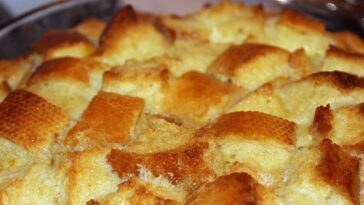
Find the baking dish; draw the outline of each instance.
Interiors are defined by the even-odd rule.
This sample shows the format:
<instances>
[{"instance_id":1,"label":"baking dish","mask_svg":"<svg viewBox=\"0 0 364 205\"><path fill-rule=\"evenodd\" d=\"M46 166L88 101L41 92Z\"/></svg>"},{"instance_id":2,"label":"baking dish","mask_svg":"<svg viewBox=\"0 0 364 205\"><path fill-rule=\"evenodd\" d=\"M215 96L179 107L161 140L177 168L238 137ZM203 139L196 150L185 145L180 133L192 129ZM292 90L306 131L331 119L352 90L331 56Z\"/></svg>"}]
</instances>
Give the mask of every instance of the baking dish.
<instances>
[{"instance_id":1,"label":"baking dish","mask_svg":"<svg viewBox=\"0 0 364 205\"><path fill-rule=\"evenodd\" d=\"M13 58L25 54L29 52L29 46L42 35L45 31L52 29L70 28L83 20L87 18L93 17L106 20L113 16L117 10L121 7L123 1L117 0L79 0L75 1L58 1L40 7L15 18L8 22L0 26L0 58Z\"/></svg>"}]
</instances>

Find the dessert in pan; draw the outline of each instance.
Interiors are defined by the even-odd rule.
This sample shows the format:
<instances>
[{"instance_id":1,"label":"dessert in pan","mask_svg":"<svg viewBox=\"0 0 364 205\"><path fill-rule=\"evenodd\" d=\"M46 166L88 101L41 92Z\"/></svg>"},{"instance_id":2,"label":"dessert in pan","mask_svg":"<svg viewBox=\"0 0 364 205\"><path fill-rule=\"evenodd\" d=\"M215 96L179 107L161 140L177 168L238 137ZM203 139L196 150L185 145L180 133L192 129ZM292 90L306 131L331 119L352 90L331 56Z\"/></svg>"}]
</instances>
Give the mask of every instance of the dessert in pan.
<instances>
[{"instance_id":1,"label":"dessert in pan","mask_svg":"<svg viewBox=\"0 0 364 205\"><path fill-rule=\"evenodd\" d=\"M48 31L32 45L32 51L21 57L0 61L1 98L0 111L0 204L110 205L115 204L270 204L345 204L358 205L364 202L363 186L364 116L364 41L350 32L328 32L322 23L290 10L271 12L265 11L262 6L224 1L204 8L198 12L184 16L170 16L135 12L131 6L124 6L108 23L97 19L88 19L69 29Z\"/></svg>"}]
</instances>

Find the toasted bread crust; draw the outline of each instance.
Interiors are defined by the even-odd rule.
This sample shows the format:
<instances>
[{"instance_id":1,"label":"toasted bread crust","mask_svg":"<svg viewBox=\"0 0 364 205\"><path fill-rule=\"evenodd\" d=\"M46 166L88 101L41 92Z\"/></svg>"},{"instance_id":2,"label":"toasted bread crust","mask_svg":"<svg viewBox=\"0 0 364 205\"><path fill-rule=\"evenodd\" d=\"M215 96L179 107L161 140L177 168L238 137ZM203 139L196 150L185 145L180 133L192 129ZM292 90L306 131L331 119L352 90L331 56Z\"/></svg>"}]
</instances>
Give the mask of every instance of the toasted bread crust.
<instances>
[{"instance_id":1,"label":"toasted bread crust","mask_svg":"<svg viewBox=\"0 0 364 205\"><path fill-rule=\"evenodd\" d=\"M258 194L257 188L258 184L246 173L235 173L228 175L217 178L216 180L210 183L206 184L202 187L192 196L190 200L191 201L186 204L193 205L213 204L220 205L227 205L254 204L258 204Z\"/></svg>"},{"instance_id":2,"label":"toasted bread crust","mask_svg":"<svg viewBox=\"0 0 364 205\"><path fill-rule=\"evenodd\" d=\"M358 76L343 72L339 71L335 71L331 72L321 72L315 73L307 77L308 78L317 84L324 83L328 83L338 88L343 92L349 92L356 89L363 89L364 87L364 78Z\"/></svg>"},{"instance_id":3,"label":"toasted bread crust","mask_svg":"<svg viewBox=\"0 0 364 205\"><path fill-rule=\"evenodd\" d=\"M351 201L355 204L359 204L359 192L360 188L359 181L359 159L351 156L342 151L339 146L334 144L330 140L324 139L320 145L320 149L322 154L322 158L316 168L320 175L326 182L335 187L348 196Z\"/></svg>"},{"instance_id":4,"label":"toasted bread crust","mask_svg":"<svg viewBox=\"0 0 364 205\"><path fill-rule=\"evenodd\" d=\"M119 38L118 36L123 34L122 32L126 30L128 26L132 26L137 23L137 15L134 11L132 7L128 6L126 7L125 7L115 16L113 18L107 26L102 35L99 42L100 46L100 51L105 52L110 49L111 51L114 46L116 46L115 43Z\"/></svg>"},{"instance_id":5,"label":"toasted bread crust","mask_svg":"<svg viewBox=\"0 0 364 205\"><path fill-rule=\"evenodd\" d=\"M111 165L116 173L118 173L119 177L123 178L130 174L139 175L140 173L140 169L144 167L152 172L154 176L162 176L168 179L171 183L175 184L188 181L190 184L186 186L196 186L207 180L207 178L213 174L206 166L202 158L205 149L207 149L208 144L198 144L179 149L163 152L148 154L143 154L129 153L116 150L112 150L108 157L108 161Z\"/></svg>"},{"instance_id":6,"label":"toasted bread crust","mask_svg":"<svg viewBox=\"0 0 364 205\"><path fill-rule=\"evenodd\" d=\"M316 109L314 118L313 123L313 129L322 137L327 137L332 130L333 129L332 125L333 115L329 105L325 106L320 106L317 108Z\"/></svg>"},{"instance_id":7,"label":"toasted bread crust","mask_svg":"<svg viewBox=\"0 0 364 205\"><path fill-rule=\"evenodd\" d=\"M237 46L232 46L227 50L219 57L215 60L209 68L210 71L212 71L228 75L235 75L240 66L246 64L259 58L263 58L266 56L271 54L276 55L275 53L280 53L277 55L284 55L289 54L282 49L275 47L266 45L256 44L244 44Z\"/></svg>"},{"instance_id":8,"label":"toasted bread crust","mask_svg":"<svg viewBox=\"0 0 364 205\"><path fill-rule=\"evenodd\" d=\"M295 123L276 117L262 113L256 112L232 112L224 115L217 119L209 128L213 130L214 134L218 137L227 137L231 135L238 136L244 138L257 139L255 140L274 139L280 141L280 142L292 145L295 141L295 131L296 127Z\"/></svg>"},{"instance_id":9,"label":"toasted bread crust","mask_svg":"<svg viewBox=\"0 0 364 205\"><path fill-rule=\"evenodd\" d=\"M289 26L304 32L307 31L322 34L325 32L325 27L323 23L319 21L309 18L295 11L286 9L287 10L284 10L281 18L280 19L279 23L284 25Z\"/></svg>"},{"instance_id":10,"label":"toasted bread crust","mask_svg":"<svg viewBox=\"0 0 364 205\"><path fill-rule=\"evenodd\" d=\"M86 38L80 34L76 32L72 31L51 31L44 34L41 39L40 39L32 45L33 52L39 53L47 60L59 57L66 56L84 57L89 55L94 52L95 49L92 43ZM76 49L78 52L72 54L72 49Z\"/></svg>"},{"instance_id":11,"label":"toasted bread crust","mask_svg":"<svg viewBox=\"0 0 364 205\"><path fill-rule=\"evenodd\" d=\"M41 150L44 146L56 140L62 131L67 125L69 121L58 107L51 104L38 96L23 90L18 90L11 93L0 105L0 136L9 140L29 150Z\"/></svg>"},{"instance_id":12,"label":"toasted bread crust","mask_svg":"<svg viewBox=\"0 0 364 205\"><path fill-rule=\"evenodd\" d=\"M219 113L220 113L229 107L234 100L235 97L239 95L240 88L220 81L206 74L193 71L191 71L178 78L170 87L167 91L164 103L164 107L166 112L179 117L192 120L199 122L205 122L215 116L209 116L209 110L212 109L217 108Z\"/></svg>"},{"instance_id":13,"label":"toasted bread crust","mask_svg":"<svg viewBox=\"0 0 364 205\"><path fill-rule=\"evenodd\" d=\"M134 127L142 111L144 104L143 99L120 95L113 93L101 92L96 96L95 96L79 121L69 132L65 143L73 144L83 140L78 137L84 138L87 142L96 144L117 143L124 143L132 139Z\"/></svg>"},{"instance_id":14,"label":"toasted bread crust","mask_svg":"<svg viewBox=\"0 0 364 205\"><path fill-rule=\"evenodd\" d=\"M89 82L88 72L90 69L87 63L91 64L91 61L89 62L74 58L66 57L64 58L59 58L46 62L36 69L36 70L30 77L27 83L28 85L33 84L39 82L50 80L65 79L69 79L69 81L75 81L83 83L88 84Z\"/></svg>"}]
</instances>

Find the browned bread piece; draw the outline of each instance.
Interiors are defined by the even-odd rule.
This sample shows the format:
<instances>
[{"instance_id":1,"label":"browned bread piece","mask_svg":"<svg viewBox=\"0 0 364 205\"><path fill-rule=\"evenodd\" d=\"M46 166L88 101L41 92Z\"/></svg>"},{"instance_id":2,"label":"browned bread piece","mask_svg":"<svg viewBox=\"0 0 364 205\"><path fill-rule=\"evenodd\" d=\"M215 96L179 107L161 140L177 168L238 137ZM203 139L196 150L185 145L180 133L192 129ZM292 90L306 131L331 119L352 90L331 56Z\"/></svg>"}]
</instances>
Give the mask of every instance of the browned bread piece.
<instances>
[{"instance_id":1,"label":"browned bread piece","mask_svg":"<svg viewBox=\"0 0 364 205\"><path fill-rule=\"evenodd\" d=\"M51 31L47 32L36 42L32 46L32 50L33 52L41 54L44 60L50 60L55 58L64 57L84 57L88 56L93 53L95 49L92 43L86 38L77 32L73 31L63 30L57 31Z\"/></svg>"},{"instance_id":2,"label":"browned bread piece","mask_svg":"<svg viewBox=\"0 0 364 205\"><path fill-rule=\"evenodd\" d=\"M208 68L208 71L219 76L223 79L229 79L234 83L250 91L255 89L266 83L278 78L287 78L292 71L289 68L288 60L289 58L289 53L281 48L259 44L248 44L250 43L229 47L226 51L216 58Z\"/></svg>"},{"instance_id":3,"label":"browned bread piece","mask_svg":"<svg viewBox=\"0 0 364 205\"><path fill-rule=\"evenodd\" d=\"M229 43L238 44L242 43L250 36L259 35L264 26L264 17L265 17L262 6L254 6L243 4L245 3L232 4L227 1L222 1L215 5L209 5L203 10L197 13L183 17L163 17L162 21L166 26L171 28L176 34L177 38L187 39L206 40L215 43Z\"/></svg>"},{"instance_id":4,"label":"browned bread piece","mask_svg":"<svg viewBox=\"0 0 364 205\"><path fill-rule=\"evenodd\" d=\"M110 149L106 148L96 148L85 151L77 152L69 152L66 157L62 165L62 169L67 179L66 192L67 200L65 204L73 205L86 204L89 200L102 198L118 190L118 185L121 181L116 174L112 171L112 167L107 162L107 156L110 152Z\"/></svg>"},{"instance_id":5,"label":"browned bread piece","mask_svg":"<svg viewBox=\"0 0 364 205\"><path fill-rule=\"evenodd\" d=\"M107 25L100 39L99 56L106 62L113 64L122 64L127 60L131 59L140 60L144 60L155 57L164 53L168 46L168 41L161 31L158 30L155 25L136 14L132 7L128 6L120 10L111 20Z\"/></svg>"},{"instance_id":6,"label":"browned bread piece","mask_svg":"<svg viewBox=\"0 0 364 205\"><path fill-rule=\"evenodd\" d=\"M69 117L76 120L86 108L90 100L97 94L101 87L103 72L108 69L108 67L99 62L92 59L82 59L70 57L62 57L64 58L59 58L48 61L39 66L29 78L26 83L25 89L43 97L58 106L62 108L63 112Z\"/></svg>"},{"instance_id":7,"label":"browned bread piece","mask_svg":"<svg viewBox=\"0 0 364 205\"><path fill-rule=\"evenodd\" d=\"M283 12L277 15L269 16L265 24L264 33L263 37L260 39L256 39L252 40L255 41L272 45L283 48L290 51L293 51L300 48L304 48L307 53L310 57L323 57L327 48L328 48L329 44L333 44L335 41L328 37L328 35L325 30L324 25L322 22L309 18L297 12L290 10L284 10Z\"/></svg>"},{"instance_id":8,"label":"browned bread piece","mask_svg":"<svg viewBox=\"0 0 364 205\"><path fill-rule=\"evenodd\" d=\"M164 93L168 86L171 78L171 75L169 71L165 66L155 65L133 65L113 68L113 70L104 73L103 80L102 90L108 92L112 92L117 93L123 95L128 95L143 98L145 101L145 106L147 111L153 113L160 113L162 110L162 102L164 97Z\"/></svg>"},{"instance_id":9,"label":"browned bread piece","mask_svg":"<svg viewBox=\"0 0 364 205\"><path fill-rule=\"evenodd\" d=\"M214 177L214 172L207 167L204 158L204 152L208 147L208 143L197 141L197 142L163 152L159 152L140 154L113 149L108 156L108 161L111 165L113 169L121 179L131 176L137 176L141 177L144 171L144 169L150 172L154 177L162 177L166 179L175 186L180 185L184 187L185 191L190 191L199 186L213 177Z\"/></svg>"},{"instance_id":10,"label":"browned bread piece","mask_svg":"<svg viewBox=\"0 0 364 205\"><path fill-rule=\"evenodd\" d=\"M334 109L330 108L330 105L325 106L321 106L316 109L315 114L314 120L311 126L311 133L315 136L316 140L321 140L324 138L329 138L334 142L350 150L356 151L360 153L364 152L363 145L364 139L362 126L363 122L364 103L354 104L355 105L344 106Z\"/></svg>"},{"instance_id":11,"label":"browned bread piece","mask_svg":"<svg viewBox=\"0 0 364 205\"><path fill-rule=\"evenodd\" d=\"M213 77L206 74L194 71L186 73L174 81L170 86L165 93L165 97L163 101L163 109L166 113L176 117L193 123L202 124L207 122L221 114L240 99L244 93L244 90L240 88L221 81Z\"/></svg>"},{"instance_id":12,"label":"browned bread piece","mask_svg":"<svg viewBox=\"0 0 364 205\"><path fill-rule=\"evenodd\" d=\"M173 42L173 46L169 49L167 54L156 60L162 63L166 64L174 76L180 76L186 72L193 71L206 72L210 64L229 46L229 44L223 43L212 43L205 41L200 41L192 39L177 39Z\"/></svg>"},{"instance_id":13,"label":"browned bread piece","mask_svg":"<svg viewBox=\"0 0 364 205\"><path fill-rule=\"evenodd\" d=\"M131 140L134 136L134 129L144 106L144 102L142 99L128 96L124 96L113 93L101 92L94 97L88 107L74 127L69 131L64 144L66 144L77 149L90 146L104 146L108 144L122 144Z\"/></svg>"},{"instance_id":14,"label":"browned bread piece","mask_svg":"<svg viewBox=\"0 0 364 205\"><path fill-rule=\"evenodd\" d=\"M289 160L294 151L294 147L296 131L296 124L292 122L273 116L257 112L233 112L221 116L214 122L201 129L203 133L213 136L217 144L228 172L244 171L252 175L259 182L267 186L274 186L284 176L280 176L281 171L285 169Z\"/></svg>"},{"instance_id":15,"label":"browned bread piece","mask_svg":"<svg viewBox=\"0 0 364 205\"><path fill-rule=\"evenodd\" d=\"M156 115L152 114L143 114L139 120L137 126L135 130L135 134L137 138L127 144L129 145L124 149L129 152L144 153L161 152L177 148L186 144L192 139L195 130L189 127L184 126L182 122L174 118L169 117L158 114Z\"/></svg>"},{"instance_id":16,"label":"browned bread piece","mask_svg":"<svg viewBox=\"0 0 364 205\"><path fill-rule=\"evenodd\" d=\"M83 21L74 28L74 30L75 30L87 38L96 45L98 44L99 40L100 37L104 29L106 24L104 21L95 18L91 18Z\"/></svg>"},{"instance_id":17,"label":"browned bread piece","mask_svg":"<svg viewBox=\"0 0 364 205\"><path fill-rule=\"evenodd\" d=\"M290 54L289 60L289 64L290 66L293 70L293 76L290 78L298 78L306 76L313 72L317 69L313 63L313 61L312 63L307 55L307 54L303 48L301 48L294 51L294 52Z\"/></svg>"},{"instance_id":18,"label":"browned bread piece","mask_svg":"<svg viewBox=\"0 0 364 205\"><path fill-rule=\"evenodd\" d=\"M351 32L347 31L339 31L341 32L336 32L331 34L336 43L336 45L345 50L353 52L364 53L364 41L360 37L356 35Z\"/></svg>"},{"instance_id":19,"label":"browned bread piece","mask_svg":"<svg viewBox=\"0 0 364 205\"><path fill-rule=\"evenodd\" d=\"M279 191L282 195L284 204L359 204L359 186L360 182L359 177L359 159L351 156L345 152L337 145L327 139L322 141L318 147L310 151L303 151L293 158L293 163L290 168L286 186Z\"/></svg>"},{"instance_id":20,"label":"browned bread piece","mask_svg":"<svg viewBox=\"0 0 364 205\"><path fill-rule=\"evenodd\" d=\"M6 99L0 104L0 137L8 140L22 147L26 150L34 154L34 157L50 159L52 156L52 152L55 151L52 147L58 140L60 140L64 131L67 127L69 123L69 119L62 113L61 109L55 106L39 96L23 90L16 90L8 95Z\"/></svg>"},{"instance_id":21,"label":"browned bread piece","mask_svg":"<svg viewBox=\"0 0 364 205\"><path fill-rule=\"evenodd\" d=\"M363 101L363 86L364 80L360 77L346 73L336 71L332 72L320 72L312 74L300 80L286 84L276 86L273 84L264 86L249 95L231 109L233 111L245 111L252 110L264 112L270 114L276 115L300 124L300 132L296 145L300 146L304 145L305 146L312 143L313 139L307 131L309 126L313 120L316 107L329 104L334 107L339 107L345 105L355 104Z\"/></svg>"},{"instance_id":22,"label":"browned bread piece","mask_svg":"<svg viewBox=\"0 0 364 205\"><path fill-rule=\"evenodd\" d=\"M347 104L354 104L363 101L364 83L364 79L360 77L346 73L337 71L332 72L320 72L312 74L300 80L279 86L267 85L255 91L238 103L232 110L251 110L262 111L267 113L271 113L296 122L300 124L304 124L311 123L316 107L323 105L331 104L334 106L339 106Z\"/></svg>"},{"instance_id":23,"label":"browned bread piece","mask_svg":"<svg viewBox=\"0 0 364 205\"><path fill-rule=\"evenodd\" d=\"M256 204L259 205L275 203L274 198L268 198L263 187L256 182L252 177L245 173L232 173L232 174L219 177L212 182L205 184L200 188L191 196L186 204L191 205L202 205L206 204L227 205Z\"/></svg>"},{"instance_id":24,"label":"browned bread piece","mask_svg":"<svg viewBox=\"0 0 364 205\"><path fill-rule=\"evenodd\" d=\"M3 59L2 61L0 58L0 82L3 82L7 84L11 90L15 89L22 83L23 79L31 73L38 63L39 60L38 57L33 55L34 56L26 56L14 59L8 60Z\"/></svg>"},{"instance_id":25,"label":"browned bread piece","mask_svg":"<svg viewBox=\"0 0 364 205\"><path fill-rule=\"evenodd\" d=\"M345 50L332 46L330 46L330 48L326 53L324 64L322 68L322 70L328 71L332 71L336 70L345 72L361 76L364 76L364 66L363 68L364 60L364 54L358 53L353 52Z\"/></svg>"}]
</instances>

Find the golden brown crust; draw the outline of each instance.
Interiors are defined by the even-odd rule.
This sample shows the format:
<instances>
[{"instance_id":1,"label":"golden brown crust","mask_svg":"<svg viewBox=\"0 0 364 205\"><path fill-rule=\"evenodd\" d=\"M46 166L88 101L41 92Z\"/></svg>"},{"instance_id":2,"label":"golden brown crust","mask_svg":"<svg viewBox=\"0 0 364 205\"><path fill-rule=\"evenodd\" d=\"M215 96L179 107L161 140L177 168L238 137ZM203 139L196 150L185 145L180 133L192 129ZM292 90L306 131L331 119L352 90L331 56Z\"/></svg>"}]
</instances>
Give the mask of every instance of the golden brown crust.
<instances>
[{"instance_id":1,"label":"golden brown crust","mask_svg":"<svg viewBox=\"0 0 364 205\"><path fill-rule=\"evenodd\" d=\"M346 50L355 52L364 53L364 41L358 36L351 32L347 31L342 31L338 32L332 33L331 34L336 41L336 45Z\"/></svg>"},{"instance_id":2,"label":"golden brown crust","mask_svg":"<svg viewBox=\"0 0 364 205\"><path fill-rule=\"evenodd\" d=\"M259 204L258 199L258 193L257 188L258 184L254 180L252 177L245 173L234 173L229 175L218 177L215 181L208 183L204 185L192 195L187 205L203 205L207 204L226 205L240 205L244 204L248 205L254 205Z\"/></svg>"},{"instance_id":3,"label":"golden brown crust","mask_svg":"<svg viewBox=\"0 0 364 205\"><path fill-rule=\"evenodd\" d=\"M247 67L242 66L248 64L251 62L261 58L265 58L268 55L287 55L288 57L288 52L280 48L267 45L259 44L242 44L237 46L232 46L223 53L210 65L208 69L210 72L214 72L226 75L231 76L235 75L238 70L243 69L249 69L248 65Z\"/></svg>"},{"instance_id":4,"label":"golden brown crust","mask_svg":"<svg viewBox=\"0 0 364 205\"><path fill-rule=\"evenodd\" d=\"M87 205L100 205L100 203L99 202L92 199L93 200L89 200L86 204Z\"/></svg>"},{"instance_id":5,"label":"golden brown crust","mask_svg":"<svg viewBox=\"0 0 364 205\"><path fill-rule=\"evenodd\" d=\"M168 40L155 26L153 22L149 18L142 15L138 15L131 6L126 6L115 15L107 25L100 39L99 46L99 50L97 54L99 56L104 60L112 64L121 64L130 59L143 60L158 56L163 54L168 44Z\"/></svg>"},{"instance_id":6,"label":"golden brown crust","mask_svg":"<svg viewBox=\"0 0 364 205\"><path fill-rule=\"evenodd\" d=\"M115 46L115 41L118 41L119 37L123 35L123 33L127 30L129 26L133 26L138 23L138 19L137 15L131 6L126 6L117 13L111 20L107 25L101 36L99 44L100 44L100 48L99 48L101 52L105 52L108 50L113 50L116 45Z\"/></svg>"},{"instance_id":7,"label":"golden brown crust","mask_svg":"<svg viewBox=\"0 0 364 205\"><path fill-rule=\"evenodd\" d=\"M172 184L187 183L184 185L195 187L204 182L213 174L203 161L203 157L204 151L208 148L208 144L200 142L186 147L164 152L159 152L148 154L142 154L132 153L116 150L112 150L108 157L108 161L111 165L113 169L119 176L121 178L127 177L129 175L139 175L142 167L152 172L155 177L162 176L168 179Z\"/></svg>"},{"instance_id":8,"label":"golden brown crust","mask_svg":"<svg viewBox=\"0 0 364 205\"><path fill-rule=\"evenodd\" d=\"M136 69L124 67L114 67L113 70L105 72L104 75L104 80L105 82L112 81L120 83L125 82L133 82L137 83L143 79L148 79L156 81L161 81L164 85L168 82L170 78L170 74L168 69L161 66L161 67L142 68L140 69L136 68Z\"/></svg>"},{"instance_id":9,"label":"golden brown crust","mask_svg":"<svg viewBox=\"0 0 364 205\"><path fill-rule=\"evenodd\" d=\"M344 92L348 92L357 89L363 89L364 87L364 78L360 77L347 73L339 71L334 71L332 72L318 72L304 78L301 80L309 80L313 81L316 85L323 84L331 84L331 85L336 87L342 91Z\"/></svg>"},{"instance_id":10,"label":"golden brown crust","mask_svg":"<svg viewBox=\"0 0 364 205\"><path fill-rule=\"evenodd\" d=\"M240 45L233 45L224 52L213 61L208 68L208 71L220 77L229 79L235 84L240 86L250 91L259 87L266 83L279 78L286 79L291 72L289 65L289 54L286 50L272 46L260 44L245 43Z\"/></svg>"},{"instance_id":11,"label":"golden brown crust","mask_svg":"<svg viewBox=\"0 0 364 205\"><path fill-rule=\"evenodd\" d=\"M364 54L360 53L353 52L346 50L344 50L341 48L330 46L330 48L326 53L324 64L322 70L337 70L346 72L357 75L362 76L364 75Z\"/></svg>"},{"instance_id":12,"label":"golden brown crust","mask_svg":"<svg viewBox=\"0 0 364 205\"><path fill-rule=\"evenodd\" d=\"M314 20L295 11L287 9L286 8L283 12L281 17L278 23L283 25L288 26L302 32L312 32L321 34L325 33L325 27L323 23L319 21L315 20Z\"/></svg>"},{"instance_id":13,"label":"golden brown crust","mask_svg":"<svg viewBox=\"0 0 364 205\"><path fill-rule=\"evenodd\" d=\"M109 143L125 143L131 139L135 125L143 109L144 103L143 99L120 95L113 93L101 92L96 96L94 97L86 110L77 124L70 130L66 139L66 144L76 145L84 140L90 144L101 145Z\"/></svg>"},{"instance_id":14,"label":"golden brown crust","mask_svg":"<svg viewBox=\"0 0 364 205\"><path fill-rule=\"evenodd\" d=\"M353 52L336 47L331 45L328 50L326 54L326 58L331 57L336 58L334 57L343 58L349 60L363 61L364 59L364 54L355 52Z\"/></svg>"},{"instance_id":15,"label":"golden brown crust","mask_svg":"<svg viewBox=\"0 0 364 205\"><path fill-rule=\"evenodd\" d=\"M286 144L292 145L295 141L295 136L296 124L287 120L281 118L266 114L258 112L233 112L221 116L215 122L208 126L213 132L217 137L226 137L233 136L251 139L260 140L273 139Z\"/></svg>"},{"instance_id":16,"label":"golden brown crust","mask_svg":"<svg viewBox=\"0 0 364 205\"><path fill-rule=\"evenodd\" d=\"M63 58L54 59L46 62L39 66L36 70L24 84L26 85L25 89L34 93L44 98L58 106L61 107L65 114L73 119L78 119L86 108L90 101L97 93L101 87L103 71L108 69L108 66L92 59L86 58L82 59L70 57L61 57Z\"/></svg>"},{"instance_id":17,"label":"golden brown crust","mask_svg":"<svg viewBox=\"0 0 364 205\"><path fill-rule=\"evenodd\" d=\"M226 1L221 1L220 3L213 5L209 5L199 12L190 15L182 16L172 16L162 17L162 20L165 25L173 30L177 39L184 40L201 41L205 41L221 43L229 43L238 44L243 43L247 36L252 35L259 35L259 31L263 29L264 23L264 11L262 5L246 5L241 2L233 5Z\"/></svg>"},{"instance_id":18,"label":"golden brown crust","mask_svg":"<svg viewBox=\"0 0 364 205\"><path fill-rule=\"evenodd\" d=\"M342 151L338 145L333 144L330 140L326 139L321 142L320 147L321 154L322 156L320 161L316 168L322 178L329 184L337 189L348 197L354 204L359 205L359 192L360 188L359 171L359 159L353 157Z\"/></svg>"},{"instance_id":19,"label":"golden brown crust","mask_svg":"<svg viewBox=\"0 0 364 205\"><path fill-rule=\"evenodd\" d=\"M62 57L64 58L59 58L48 61L39 66L36 70L30 77L27 83L29 85L37 83L43 81L64 80L66 79L72 82L76 81L82 83L89 84L89 79L88 72L98 63L94 61L90 60L86 60L69 57Z\"/></svg>"},{"instance_id":20,"label":"golden brown crust","mask_svg":"<svg viewBox=\"0 0 364 205\"><path fill-rule=\"evenodd\" d=\"M325 105L327 106L320 106L317 108L316 108L313 122L312 127L313 130L322 138L328 137L333 128L332 126L333 114L331 108L330 110L330 105Z\"/></svg>"},{"instance_id":21,"label":"golden brown crust","mask_svg":"<svg viewBox=\"0 0 364 205\"><path fill-rule=\"evenodd\" d=\"M5 80L13 91L22 81L25 76L30 72L31 72L35 64L35 58L32 56L26 56L10 60L0 59L0 82Z\"/></svg>"},{"instance_id":22,"label":"golden brown crust","mask_svg":"<svg viewBox=\"0 0 364 205\"><path fill-rule=\"evenodd\" d=\"M91 41L95 43L98 43L100 37L104 29L106 24L104 21L94 18L89 18L91 19L87 19L76 26L74 29L75 30L81 34L86 37Z\"/></svg>"},{"instance_id":23,"label":"golden brown crust","mask_svg":"<svg viewBox=\"0 0 364 205\"><path fill-rule=\"evenodd\" d=\"M9 95L0 105L0 136L29 150L40 150L48 145L57 139L62 131L67 126L69 121L63 114L59 108L49 103L45 100L29 92L22 90L18 90L9 94Z\"/></svg>"},{"instance_id":24,"label":"golden brown crust","mask_svg":"<svg viewBox=\"0 0 364 205\"><path fill-rule=\"evenodd\" d=\"M360 53L353 52L346 50L341 49L343 48L339 48L334 46L330 46L329 50L326 53L326 59L335 58L342 59L342 60L354 63L361 64L361 66L364 62L364 54ZM336 65L339 66L341 65Z\"/></svg>"},{"instance_id":25,"label":"golden brown crust","mask_svg":"<svg viewBox=\"0 0 364 205\"><path fill-rule=\"evenodd\" d=\"M201 73L194 71L186 73L180 77L174 82L172 84L166 92L166 95L164 101L164 110L168 113L184 119L191 120L197 122L205 122L210 119L211 119L228 108L235 100L237 96L241 95L242 91L240 88L236 87L220 81L206 74ZM213 109L217 110L216 113L210 114L208 112Z\"/></svg>"},{"instance_id":26,"label":"golden brown crust","mask_svg":"<svg viewBox=\"0 0 364 205\"><path fill-rule=\"evenodd\" d=\"M94 47L92 43L87 39L83 36L77 32L64 30L57 31L51 31L47 32L36 42L32 46L32 51L39 53L47 60L54 58L67 56L84 57L94 52Z\"/></svg>"},{"instance_id":27,"label":"golden brown crust","mask_svg":"<svg viewBox=\"0 0 364 205\"><path fill-rule=\"evenodd\" d=\"M306 54L305 50L302 48L300 49L298 49L292 53L291 54L289 59L289 63L292 68L299 72L300 76L305 76L313 72L313 69L308 57Z\"/></svg>"}]
</instances>

